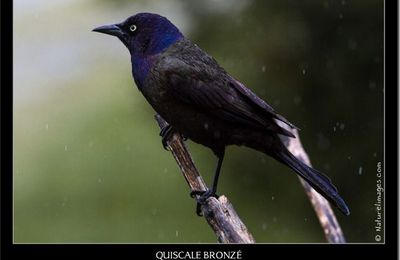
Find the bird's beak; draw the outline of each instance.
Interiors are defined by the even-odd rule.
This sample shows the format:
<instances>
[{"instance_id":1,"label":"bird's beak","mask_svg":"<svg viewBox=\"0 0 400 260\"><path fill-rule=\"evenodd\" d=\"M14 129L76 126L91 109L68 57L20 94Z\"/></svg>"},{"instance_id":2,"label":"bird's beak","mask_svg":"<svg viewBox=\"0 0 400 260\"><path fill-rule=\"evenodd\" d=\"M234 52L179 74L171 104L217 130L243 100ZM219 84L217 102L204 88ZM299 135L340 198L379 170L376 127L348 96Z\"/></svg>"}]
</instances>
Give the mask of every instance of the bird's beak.
<instances>
[{"instance_id":1,"label":"bird's beak","mask_svg":"<svg viewBox=\"0 0 400 260\"><path fill-rule=\"evenodd\" d=\"M98 32L115 36L120 37L124 36L123 35L123 33L121 29L118 25L119 24L114 24L110 25L106 25L95 28L91 31Z\"/></svg>"}]
</instances>

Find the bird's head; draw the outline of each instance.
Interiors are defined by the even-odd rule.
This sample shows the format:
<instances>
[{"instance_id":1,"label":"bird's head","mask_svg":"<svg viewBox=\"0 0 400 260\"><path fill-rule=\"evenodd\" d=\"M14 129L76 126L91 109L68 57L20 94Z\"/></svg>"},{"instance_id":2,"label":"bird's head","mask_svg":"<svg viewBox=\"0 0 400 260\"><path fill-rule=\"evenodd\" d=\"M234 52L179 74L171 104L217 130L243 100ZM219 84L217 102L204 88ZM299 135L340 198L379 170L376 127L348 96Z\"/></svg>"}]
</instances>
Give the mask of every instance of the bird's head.
<instances>
[{"instance_id":1,"label":"bird's head","mask_svg":"<svg viewBox=\"0 0 400 260\"><path fill-rule=\"evenodd\" d=\"M141 55L153 55L159 53L183 37L182 33L166 18L157 14L147 13L139 13L128 18L124 21L120 23L102 26L93 29L93 31L107 34L115 36L119 38L129 50L132 55L138 54Z\"/></svg>"}]
</instances>

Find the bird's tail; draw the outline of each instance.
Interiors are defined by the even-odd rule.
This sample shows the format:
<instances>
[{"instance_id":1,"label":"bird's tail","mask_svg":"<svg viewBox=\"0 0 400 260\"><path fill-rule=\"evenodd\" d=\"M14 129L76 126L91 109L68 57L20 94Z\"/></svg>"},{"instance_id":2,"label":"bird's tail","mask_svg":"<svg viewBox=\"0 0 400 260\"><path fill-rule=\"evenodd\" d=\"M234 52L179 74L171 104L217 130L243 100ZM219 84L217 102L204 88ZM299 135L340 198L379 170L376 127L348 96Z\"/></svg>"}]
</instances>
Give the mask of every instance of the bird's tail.
<instances>
[{"instance_id":1,"label":"bird's tail","mask_svg":"<svg viewBox=\"0 0 400 260\"><path fill-rule=\"evenodd\" d=\"M285 149L278 152L273 155L277 160L283 163L288 166L292 169L297 173L318 192L329 201L339 208L342 213L346 215L346 216L350 214L349 208L339 194L338 191L329 178L323 174L305 164L298 159L285 148Z\"/></svg>"}]
</instances>

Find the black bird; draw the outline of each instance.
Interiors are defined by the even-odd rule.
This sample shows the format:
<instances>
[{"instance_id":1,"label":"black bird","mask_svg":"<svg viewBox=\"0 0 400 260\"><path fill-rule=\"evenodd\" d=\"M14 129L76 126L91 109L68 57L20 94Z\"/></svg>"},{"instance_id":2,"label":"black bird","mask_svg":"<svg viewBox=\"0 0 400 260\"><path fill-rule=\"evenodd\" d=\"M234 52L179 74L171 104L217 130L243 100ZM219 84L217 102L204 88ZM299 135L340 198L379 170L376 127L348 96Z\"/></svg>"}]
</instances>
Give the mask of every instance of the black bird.
<instances>
[{"instance_id":1,"label":"black bird","mask_svg":"<svg viewBox=\"0 0 400 260\"><path fill-rule=\"evenodd\" d=\"M277 125L277 120L283 122L292 128L296 127L276 112L272 107L237 80L230 75L209 55L188 39L166 18L156 14L146 13L138 13L117 24L102 26L94 29L93 31L117 36L130 51L133 77L138 88L153 108L159 114L168 122L169 126L161 131L164 145L166 139L172 131L176 131L195 142L210 148L218 158L216 170L212 187L205 192L195 191L191 195L201 195L198 202L203 203L209 196L216 196L218 179L225 152L225 146L230 145L243 145L260 151L272 157L291 168L312 186L318 192L341 210L345 215L349 215L350 211L329 178L316 170L304 164L288 151L278 135L294 137L293 133Z\"/></svg>"}]
</instances>

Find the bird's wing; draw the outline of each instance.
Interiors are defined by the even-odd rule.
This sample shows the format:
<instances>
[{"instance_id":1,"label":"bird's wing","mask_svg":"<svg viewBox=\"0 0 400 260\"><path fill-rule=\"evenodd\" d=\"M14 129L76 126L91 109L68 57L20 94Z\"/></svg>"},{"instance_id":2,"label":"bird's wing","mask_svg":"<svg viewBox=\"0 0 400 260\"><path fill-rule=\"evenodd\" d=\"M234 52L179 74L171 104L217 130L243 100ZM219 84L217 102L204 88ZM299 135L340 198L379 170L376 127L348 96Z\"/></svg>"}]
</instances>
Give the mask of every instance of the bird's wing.
<instances>
[{"instance_id":1,"label":"bird's wing","mask_svg":"<svg viewBox=\"0 0 400 260\"><path fill-rule=\"evenodd\" d=\"M277 119L283 122L292 128L300 129L297 127L282 116L276 113L274 109L268 104L249 89L245 87L242 83L237 80L233 79L233 86L243 97L247 98L250 103L261 108L264 112Z\"/></svg>"},{"instance_id":2,"label":"bird's wing","mask_svg":"<svg viewBox=\"0 0 400 260\"><path fill-rule=\"evenodd\" d=\"M281 127L272 118L282 120L267 103L263 101L254 94L224 72L219 73L215 71L208 71L206 67L202 69L196 66L192 66L189 64L180 60L175 60L172 62L168 62L171 66L167 66L163 73L166 77L169 93L180 101L189 104L206 113L209 113L223 120L233 123L240 124L260 129L263 129L288 136L295 137L292 133Z\"/></svg>"}]
</instances>

